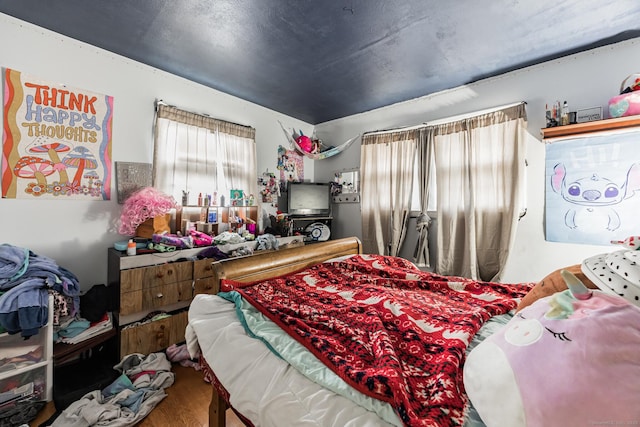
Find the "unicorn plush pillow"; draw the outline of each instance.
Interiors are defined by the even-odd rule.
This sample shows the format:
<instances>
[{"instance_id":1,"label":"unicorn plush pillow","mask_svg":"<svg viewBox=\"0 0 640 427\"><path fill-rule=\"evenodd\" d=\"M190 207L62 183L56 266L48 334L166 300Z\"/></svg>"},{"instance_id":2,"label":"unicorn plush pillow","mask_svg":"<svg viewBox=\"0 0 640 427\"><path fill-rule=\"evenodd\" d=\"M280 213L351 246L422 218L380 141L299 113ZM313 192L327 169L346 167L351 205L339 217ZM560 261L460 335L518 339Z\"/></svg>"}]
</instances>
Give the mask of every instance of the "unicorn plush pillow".
<instances>
[{"instance_id":1,"label":"unicorn plush pillow","mask_svg":"<svg viewBox=\"0 0 640 427\"><path fill-rule=\"evenodd\" d=\"M603 424L629 425L640 422L640 314L640 308L621 297L585 288L575 276L567 275L569 289L541 299L521 311L501 330L484 341L470 352L464 367L464 384L469 398L487 426L583 426Z\"/></svg>"}]
</instances>

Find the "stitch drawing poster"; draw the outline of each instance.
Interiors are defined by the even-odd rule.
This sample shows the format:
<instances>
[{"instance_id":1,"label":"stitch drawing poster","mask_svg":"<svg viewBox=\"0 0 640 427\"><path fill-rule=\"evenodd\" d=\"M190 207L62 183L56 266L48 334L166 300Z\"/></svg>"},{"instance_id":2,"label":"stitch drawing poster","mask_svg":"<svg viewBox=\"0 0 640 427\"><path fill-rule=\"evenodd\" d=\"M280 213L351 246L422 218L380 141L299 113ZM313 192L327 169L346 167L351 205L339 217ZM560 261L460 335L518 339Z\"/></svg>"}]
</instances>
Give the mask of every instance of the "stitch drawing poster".
<instances>
[{"instance_id":1,"label":"stitch drawing poster","mask_svg":"<svg viewBox=\"0 0 640 427\"><path fill-rule=\"evenodd\" d=\"M2 198L110 200L112 119L113 115L113 97L95 93L82 89L53 84L11 69L4 69L4 102L2 156L1 168Z\"/></svg>"},{"instance_id":2,"label":"stitch drawing poster","mask_svg":"<svg viewBox=\"0 0 640 427\"><path fill-rule=\"evenodd\" d=\"M640 131L628 132L559 140L546 145L546 214L545 220L547 241L602 245L610 245L612 240L622 240L631 235L637 235L640 231L640 222L638 214L640 210Z\"/></svg>"}]
</instances>

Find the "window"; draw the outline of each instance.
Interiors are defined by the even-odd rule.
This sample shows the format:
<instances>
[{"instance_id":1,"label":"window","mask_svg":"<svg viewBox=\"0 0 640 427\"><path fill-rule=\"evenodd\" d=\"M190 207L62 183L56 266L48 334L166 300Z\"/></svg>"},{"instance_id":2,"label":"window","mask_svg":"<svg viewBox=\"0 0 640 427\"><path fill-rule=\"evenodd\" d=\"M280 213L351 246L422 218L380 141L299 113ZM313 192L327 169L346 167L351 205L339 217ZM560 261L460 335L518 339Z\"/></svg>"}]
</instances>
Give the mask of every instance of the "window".
<instances>
[{"instance_id":1,"label":"window","mask_svg":"<svg viewBox=\"0 0 640 427\"><path fill-rule=\"evenodd\" d=\"M420 196L420 189L418 171L419 166L418 163L420 158L416 157L414 170L413 173L413 177L411 207L411 216L417 216L421 213ZM428 212L435 212L437 209L437 187L435 177L435 163L433 159L431 159L431 163L428 168L429 173L431 174L431 178L430 182L432 183L429 193L428 204Z\"/></svg>"},{"instance_id":2,"label":"window","mask_svg":"<svg viewBox=\"0 0 640 427\"><path fill-rule=\"evenodd\" d=\"M361 166L363 187L361 204L363 231L363 247L371 252L397 254L403 243L408 224L408 211L420 212L416 224L419 236L414 254L417 265L430 266L428 243L430 221L424 210L437 212L437 263L435 271L441 274L491 280L498 278L505 263L509 247L515 233L517 220L525 211L524 130L526 126L525 103L519 103L483 112L410 128L367 133L363 136L361 146Z\"/></svg>"},{"instance_id":3,"label":"window","mask_svg":"<svg viewBox=\"0 0 640 427\"><path fill-rule=\"evenodd\" d=\"M411 200L411 212L412 216L418 216L420 213L420 190L418 172L419 164L418 166L419 159L416 158L414 171L413 174L413 180ZM428 170L431 175L430 181L432 184L429 190L428 208L428 212L433 213L437 212L437 192L436 171L435 162L432 157ZM519 203L519 217L521 218L525 216L527 212L527 175L525 172L523 175ZM528 164L525 159L524 168L528 167Z\"/></svg>"},{"instance_id":4,"label":"window","mask_svg":"<svg viewBox=\"0 0 640 427\"><path fill-rule=\"evenodd\" d=\"M217 194L218 203L222 195L229 201L229 194L232 189L242 190L247 196L257 194L257 170L255 140L255 129L185 111L158 102L157 108L155 132L154 163L154 186L164 192L171 195L178 201L182 200L183 192L189 192L189 203L194 205L199 194Z\"/></svg>"}]
</instances>

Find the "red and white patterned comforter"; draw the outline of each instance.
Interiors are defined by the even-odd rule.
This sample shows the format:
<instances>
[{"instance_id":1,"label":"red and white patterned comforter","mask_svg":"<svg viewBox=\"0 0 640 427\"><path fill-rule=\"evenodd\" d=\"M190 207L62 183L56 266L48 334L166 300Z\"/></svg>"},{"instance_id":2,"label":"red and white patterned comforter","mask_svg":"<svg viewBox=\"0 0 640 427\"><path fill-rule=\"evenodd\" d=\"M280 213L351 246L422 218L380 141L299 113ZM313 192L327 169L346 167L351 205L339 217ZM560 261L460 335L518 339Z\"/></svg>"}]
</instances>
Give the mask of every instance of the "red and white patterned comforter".
<instances>
[{"instance_id":1,"label":"red and white patterned comforter","mask_svg":"<svg viewBox=\"0 0 640 427\"><path fill-rule=\"evenodd\" d=\"M518 302L531 288L532 284L505 284L475 281L457 277L447 277L421 271L406 259L378 255L357 255L336 261L319 264L297 273L248 285L231 281L224 281L222 291L236 290L249 302L307 348L350 385L368 395L390 403L407 426L451 426L463 424L467 400L463 385L462 368L466 348L474 334L492 316L505 313L516 307Z\"/></svg>"}]
</instances>

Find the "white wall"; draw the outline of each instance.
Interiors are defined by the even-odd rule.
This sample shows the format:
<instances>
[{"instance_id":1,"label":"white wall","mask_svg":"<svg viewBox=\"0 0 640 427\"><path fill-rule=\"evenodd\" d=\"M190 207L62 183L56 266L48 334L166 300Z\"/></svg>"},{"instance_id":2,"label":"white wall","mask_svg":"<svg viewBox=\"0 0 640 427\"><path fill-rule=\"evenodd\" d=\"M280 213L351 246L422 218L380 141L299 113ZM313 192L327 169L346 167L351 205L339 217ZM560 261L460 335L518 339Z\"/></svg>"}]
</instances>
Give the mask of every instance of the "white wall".
<instances>
[{"instance_id":1,"label":"white wall","mask_svg":"<svg viewBox=\"0 0 640 427\"><path fill-rule=\"evenodd\" d=\"M152 130L155 100L160 98L169 104L217 118L255 127L259 174L266 170L276 172L278 145L288 146L277 120L281 120L287 127L301 129L308 134L312 134L313 126L245 101L60 35L0 13L0 66L13 69L55 83L65 84L114 97L114 108L112 154L114 161L140 162L151 163L153 154ZM18 199L0 199L0 242L28 248L40 255L48 256L78 276L83 291L94 284L107 282L107 248L126 238L117 233L117 224L121 206L117 204L115 173L112 182L112 201L50 201ZM305 160L305 176L314 176L314 161Z\"/></svg>"},{"instance_id":2,"label":"white wall","mask_svg":"<svg viewBox=\"0 0 640 427\"><path fill-rule=\"evenodd\" d=\"M508 282L537 281L554 269L580 262L588 256L611 251L620 247L580 245L546 242L544 234L545 180L545 146L541 141L540 130L544 125L545 103L567 100L571 110L601 105L606 113L608 100L618 94L621 81L629 74L638 71L637 59L640 55L640 39L635 39L538 65L439 93L322 124L316 126L316 134L325 141L339 143L358 133L382 129L413 125L520 101L527 101L528 124L527 157L529 165L527 191L528 212L520 222L515 245L510 254L503 280ZM315 181L330 180L336 170L358 167L360 159L359 144L354 144L347 153L316 163ZM339 205L335 211L336 217L335 237L350 235L362 236L359 205ZM411 255L413 248L406 244L401 255ZM415 233L414 228L410 228L410 233Z\"/></svg>"}]
</instances>

